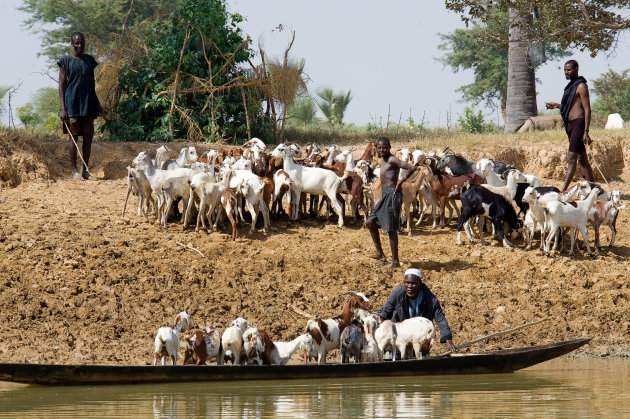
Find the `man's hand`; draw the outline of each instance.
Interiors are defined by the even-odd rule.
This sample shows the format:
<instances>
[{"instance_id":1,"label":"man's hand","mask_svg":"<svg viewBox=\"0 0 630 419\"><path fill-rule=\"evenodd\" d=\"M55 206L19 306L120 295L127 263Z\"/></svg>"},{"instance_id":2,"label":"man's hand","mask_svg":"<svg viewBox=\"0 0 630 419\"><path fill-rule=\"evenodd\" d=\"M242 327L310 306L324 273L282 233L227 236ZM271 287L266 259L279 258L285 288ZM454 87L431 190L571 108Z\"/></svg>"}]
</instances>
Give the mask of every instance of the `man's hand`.
<instances>
[{"instance_id":1,"label":"man's hand","mask_svg":"<svg viewBox=\"0 0 630 419\"><path fill-rule=\"evenodd\" d=\"M449 339L450 340L446 340L446 343L447 349L453 353L459 353L459 351L451 340Z\"/></svg>"},{"instance_id":2,"label":"man's hand","mask_svg":"<svg viewBox=\"0 0 630 419\"><path fill-rule=\"evenodd\" d=\"M66 111L67 110L60 110L58 114L59 118L63 121L67 121L68 119L68 115Z\"/></svg>"},{"instance_id":3,"label":"man's hand","mask_svg":"<svg viewBox=\"0 0 630 419\"><path fill-rule=\"evenodd\" d=\"M403 182L402 180L398 180L395 187L394 192L394 194L398 193L400 190L401 185Z\"/></svg>"},{"instance_id":4,"label":"man's hand","mask_svg":"<svg viewBox=\"0 0 630 419\"><path fill-rule=\"evenodd\" d=\"M545 102L546 108L547 109L556 109L561 107L560 104L553 102Z\"/></svg>"},{"instance_id":5,"label":"man's hand","mask_svg":"<svg viewBox=\"0 0 630 419\"><path fill-rule=\"evenodd\" d=\"M588 132L586 131L585 130L583 137L583 141L585 145L591 145L592 143L592 139L590 137Z\"/></svg>"}]
</instances>

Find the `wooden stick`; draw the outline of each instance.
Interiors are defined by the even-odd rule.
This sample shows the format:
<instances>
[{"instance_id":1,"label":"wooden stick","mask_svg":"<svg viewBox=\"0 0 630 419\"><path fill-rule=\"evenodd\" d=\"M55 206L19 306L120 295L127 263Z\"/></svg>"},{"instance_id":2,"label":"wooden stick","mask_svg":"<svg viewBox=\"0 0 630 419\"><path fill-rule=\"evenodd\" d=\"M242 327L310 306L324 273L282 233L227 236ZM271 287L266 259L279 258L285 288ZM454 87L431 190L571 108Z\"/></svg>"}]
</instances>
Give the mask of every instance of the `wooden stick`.
<instances>
[{"instance_id":1,"label":"wooden stick","mask_svg":"<svg viewBox=\"0 0 630 419\"><path fill-rule=\"evenodd\" d=\"M78 155L83 164L84 169L89 171L88 166L83 157L80 149L77 142L74 137L74 136L71 132L69 126L65 120L62 120L69 134L71 139L77 150Z\"/></svg>"},{"instance_id":2,"label":"wooden stick","mask_svg":"<svg viewBox=\"0 0 630 419\"><path fill-rule=\"evenodd\" d=\"M597 169L604 180L608 185L609 183L603 174L598 164Z\"/></svg>"},{"instance_id":3,"label":"wooden stick","mask_svg":"<svg viewBox=\"0 0 630 419\"><path fill-rule=\"evenodd\" d=\"M296 313L299 314L307 318L315 318L318 316L314 316L308 313L301 310L295 306L291 304L286 305Z\"/></svg>"},{"instance_id":4,"label":"wooden stick","mask_svg":"<svg viewBox=\"0 0 630 419\"><path fill-rule=\"evenodd\" d=\"M177 242L175 243L183 247L187 248L196 252L200 255L205 258L205 256L202 252L195 248L189 245L184 244L180 242Z\"/></svg>"},{"instance_id":5,"label":"wooden stick","mask_svg":"<svg viewBox=\"0 0 630 419\"><path fill-rule=\"evenodd\" d=\"M515 332L523 328L535 325L544 322L548 320L548 317L540 320L533 322L521 325L517 327L498 332L469 341L457 346L458 350L472 345L473 344L481 341L488 340L491 338L496 337ZM448 355L452 353L452 351L448 351L439 355L439 356L443 356Z\"/></svg>"}]
</instances>

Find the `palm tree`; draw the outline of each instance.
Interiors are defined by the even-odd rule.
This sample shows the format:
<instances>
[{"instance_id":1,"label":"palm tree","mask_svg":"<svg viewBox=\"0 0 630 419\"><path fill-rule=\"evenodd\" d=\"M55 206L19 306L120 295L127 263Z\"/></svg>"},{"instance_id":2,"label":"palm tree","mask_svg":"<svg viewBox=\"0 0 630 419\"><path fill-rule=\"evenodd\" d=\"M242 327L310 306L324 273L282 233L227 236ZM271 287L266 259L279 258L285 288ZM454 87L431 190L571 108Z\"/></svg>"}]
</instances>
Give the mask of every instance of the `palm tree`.
<instances>
[{"instance_id":1,"label":"palm tree","mask_svg":"<svg viewBox=\"0 0 630 419\"><path fill-rule=\"evenodd\" d=\"M300 122L305 126L313 122L316 112L313 99L309 96L297 98L288 110L288 114L289 118L296 120Z\"/></svg>"},{"instance_id":2,"label":"palm tree","mask_svg":"<svg viewBox=\"0 0 630 419\"><path fill-rule=\"evenodd\" d=\"M326 88L318 91L317 93L321 101L318 102L318 107L329 123L334 126L343 123L343 118L348 105L352 99L351 90L344 94L342 91L340 94L335 95L332 89Z\"/></svg>"},{"instance_id":3,"label":"palm tree","mask_svg":"<svg viewBox=\"0 0 630 419\"><path fill-rule=\"evenodd\" d=\"M513 132L528 118L537 115L535 73L530 56L530 49L532 38L533 19L531 3L526 3L516 8L509 8L509 36L507 94L505 132Z\"/></svg>"}]
</instances>

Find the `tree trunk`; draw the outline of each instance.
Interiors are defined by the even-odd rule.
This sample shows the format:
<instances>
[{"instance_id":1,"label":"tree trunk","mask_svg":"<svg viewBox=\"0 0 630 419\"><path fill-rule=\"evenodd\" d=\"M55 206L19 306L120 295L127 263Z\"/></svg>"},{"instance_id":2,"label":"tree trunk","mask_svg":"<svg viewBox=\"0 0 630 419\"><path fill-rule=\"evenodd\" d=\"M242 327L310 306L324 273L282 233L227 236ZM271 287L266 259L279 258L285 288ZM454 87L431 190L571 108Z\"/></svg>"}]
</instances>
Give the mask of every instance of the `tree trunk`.
<instances>
[{"instance_id":1,"label":"tree trunk","mask_svg":"<svg viewBox=\"0 0 630 419\"><path fill-rule=\"evenodd\" d=\"M532 37L532 6L531 4L509 9L509 41L507 95L505 132L513 132L528 118L537 115L535 76L534 68L531 63L530 54L530 49Z\"/></svg>"}]
</instances>

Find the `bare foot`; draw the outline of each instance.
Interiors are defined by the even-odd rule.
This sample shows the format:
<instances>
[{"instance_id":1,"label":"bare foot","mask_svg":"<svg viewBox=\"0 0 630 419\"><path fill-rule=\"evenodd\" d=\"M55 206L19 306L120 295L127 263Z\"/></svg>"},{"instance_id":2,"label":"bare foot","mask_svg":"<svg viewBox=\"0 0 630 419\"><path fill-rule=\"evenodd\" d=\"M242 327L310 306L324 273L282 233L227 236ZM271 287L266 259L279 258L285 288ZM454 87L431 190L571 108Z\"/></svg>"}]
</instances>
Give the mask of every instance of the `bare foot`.
<instances>
[{"instance_id":1,"label":"bare foot","mask_svg":"<svg viewBox=\"0 0 630 419\"><path fill-rule=\"evenodd\" d=\"M401 266L399 262L393 262L386 266L388 270L394 270L398 268Z\"/></svg>"},{"instance_id":2,"label":"bare foot","mask_svg":"<svg viewBox=\"0 0 630 419\"><path fill-rule=\"evenodd\" d=\"M374 259L381 260L385 258L385 255L382 253L376 252L372 254L367 255L369 256L367 257Z\"/></svg>"}]
</instances>

